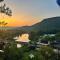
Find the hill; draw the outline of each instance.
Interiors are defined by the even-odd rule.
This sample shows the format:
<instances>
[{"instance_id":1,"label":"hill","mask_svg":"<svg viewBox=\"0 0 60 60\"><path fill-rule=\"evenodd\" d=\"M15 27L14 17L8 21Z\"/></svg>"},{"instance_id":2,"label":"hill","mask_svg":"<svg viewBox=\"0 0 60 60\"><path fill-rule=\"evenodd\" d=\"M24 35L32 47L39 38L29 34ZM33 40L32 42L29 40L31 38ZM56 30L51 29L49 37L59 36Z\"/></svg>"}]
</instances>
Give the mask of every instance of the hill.
<instances>
[{"instance_id":1,"label":"hill","mask_svg":"<svg viewBox=\"0 0 60 60\"><path fill-rule=\"evenodd\" d=\"M31 26L24 26L17 29L28 31L33 31L31 30L36 31L41 31L45 33L53 33L60 32L60 17L51 17L53 18L48 18L43 20L42 22L38 22L38 23Z\"/></svg>"},{"instance_id":2,"label":"hill","mask_svg":"<svg viewBox=\"0 0 60 60\"><path fill-rule=\"evenodd\" d=\"M51 18L48 18L43 20L43 21L36 24L31 27L34 27L34 30L39 30L45 32L59 32L60 30L60 17L55 17Z\"/></svg>"}]
</instances>

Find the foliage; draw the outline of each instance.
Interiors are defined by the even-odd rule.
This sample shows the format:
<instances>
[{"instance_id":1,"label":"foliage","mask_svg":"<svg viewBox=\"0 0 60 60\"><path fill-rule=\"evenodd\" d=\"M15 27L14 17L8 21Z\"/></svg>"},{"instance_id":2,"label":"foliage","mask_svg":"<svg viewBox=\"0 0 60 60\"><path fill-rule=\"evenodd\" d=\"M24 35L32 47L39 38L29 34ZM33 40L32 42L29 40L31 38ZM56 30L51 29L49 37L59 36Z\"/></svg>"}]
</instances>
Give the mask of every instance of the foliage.
<instances>
[{"instance_id":1,"label":"foliage","mask_svg":"<svg viewBox=\"0 0 60 60\"><path fill-rule=\"evenodd\" d=\"M3 50L5 51L3 55L1 53L2 57L0 58L4 58L1 60L56 60L56 55L51 47L46 46L42 46L39 50L29 50L29 47L27 46L22 46L21 48L17 48L16 45L15 41L14 43L13 41L10 45L10 46L7 47ZM35 56L32 58L30 58L30 54L33 54Z\"/></svg>"},{"instance_id":2,"label":"foliage","mask_svg":"<svg viewBox=\"0 0 60 60\"><path fill-rule=\"evenodd\" d=\"M60 40L60 32L58 33L56 33L55 39L58 40Z\"/></svg>"},{"instance_id":3,"label":"foliage","mask_svg":"<svg viewBox=\"0 0 60 60\"><path fill-rule=\"evenodd\" d=\"M56 60L56 55L51 47L45 46L43 46L39 49L38 54L40 57L41 55L42 60Z\"/></svg>"}]
</instances>

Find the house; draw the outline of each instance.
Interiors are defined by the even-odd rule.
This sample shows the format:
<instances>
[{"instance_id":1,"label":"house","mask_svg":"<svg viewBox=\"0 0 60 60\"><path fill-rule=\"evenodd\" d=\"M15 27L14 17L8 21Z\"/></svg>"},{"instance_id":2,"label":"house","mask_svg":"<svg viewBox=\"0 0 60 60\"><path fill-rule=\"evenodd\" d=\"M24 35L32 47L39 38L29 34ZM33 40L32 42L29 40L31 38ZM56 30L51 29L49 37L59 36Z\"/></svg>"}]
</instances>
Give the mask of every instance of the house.
<instances>
[{"instance_id":1,"label":"house","mask_svg":"<svg viewBox=\"0 0 60 60\"><path fill-rule=\"evenodd\" d=\"M59 49L60 51L60 40L56 40L50 43L51 47L56 48L54 49Z\"/></svg>"},{"instance_id":2,"label":"house","mask_svg":"<svg viewBox=\"0 0 60 60\"><path fill-rule=\"evenodd\" d=\"M21 44L21 46L24 45L28 45L29 41L30 42L29 38L29 34L23 34L17 38L14 38L17 40L14 40L18 43L17 44ZM17 46L18 46L19 45L17 45Z\"/></svg>"},{"instance_id":3,"label":"house","mask_svg":"<svg viewBox=\"0 0 60 60\"><path fill-rule=\"evenodd\" d=\"M37 42L37 46L44 45L44 46L48 46L50 43L50 42L46 40L42 40Z\"/></svg>"}]
</instances>

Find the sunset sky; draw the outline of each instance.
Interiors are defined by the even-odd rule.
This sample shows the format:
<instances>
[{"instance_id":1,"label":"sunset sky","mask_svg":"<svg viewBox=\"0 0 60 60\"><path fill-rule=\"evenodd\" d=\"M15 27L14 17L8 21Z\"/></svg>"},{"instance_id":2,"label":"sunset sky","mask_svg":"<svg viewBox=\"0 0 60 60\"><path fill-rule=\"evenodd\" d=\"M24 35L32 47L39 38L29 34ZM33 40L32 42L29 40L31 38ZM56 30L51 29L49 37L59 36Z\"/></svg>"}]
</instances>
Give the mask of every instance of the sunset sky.
<instances>
[{"instance_id":1,"label":"sunset sky","mask_svg":"<svg viewBox=\"0 0 60 60\"><path fill-rule=\"evenodd\" d=\"M5 0L4 2L0 3L0 5L3 5L3 3L6 3L6 6L9 7L10 7L11 11L12 9L13 15L10 17L9 17L5 15L0 13L0 19L1 21L4 20L9 23L8 24L7 26L27 26L32 25L43 20L44 18L48 18L53 17L60 16L60 7L57 5L56 0Z\"/></svg>"}]
</instances>

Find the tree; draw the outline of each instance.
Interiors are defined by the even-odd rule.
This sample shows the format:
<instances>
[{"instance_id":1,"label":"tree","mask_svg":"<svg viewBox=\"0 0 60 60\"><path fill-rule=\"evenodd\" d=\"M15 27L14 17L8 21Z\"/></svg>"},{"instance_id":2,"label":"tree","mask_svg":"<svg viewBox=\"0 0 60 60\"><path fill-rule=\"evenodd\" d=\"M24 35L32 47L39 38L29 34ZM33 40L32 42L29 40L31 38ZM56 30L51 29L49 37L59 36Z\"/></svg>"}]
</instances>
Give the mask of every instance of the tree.
<instances>
[{"instance_id":1,"label":"tree","mask_svg":"<svg viewBox=\"0 0 60 60\"><path fill-rule=\"evenodd\" d=\"M42 46L39 50L38 52L38 56L41 56L43 60L56 60L56 55L52 48L47 46Z\"/></svg>"},{"instance_id":2,"label":"tree","mask_svg":"<svg viewBox=\"0 0 60 60\"><path fill-rule=\"evenodd\" d=\"M8 6L7 8L5 3L4 5L0 7L0 13L4 13L5 15L12 16L12 11ZM1 23L0 21L0 25L2 25L6 26L8 24L3 21ZM3 2L5 0L0 0L0 2Z\"/></svg>"},{"instance_id":3,"label":"tree","mask_svg":"<svg viewBox=\"0 0 60 60\"><path fill-rule=\"evenodd\" d=\"M58 33L56 33L55 38L56 40L60 40L60 32Z\"/></svg>"},{"instance_id":4,"label":"tree","mask_svg":"<svg viewBox=\"0 0 60 60\"><path fill-rule=\"evenodd\" d=\"M0 0L0 2L3 2L5 0Z\"/></svg>"}]
</instances>

